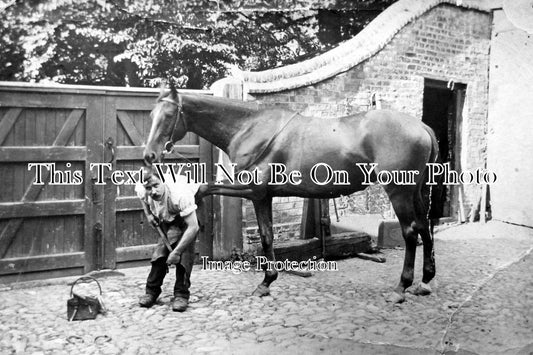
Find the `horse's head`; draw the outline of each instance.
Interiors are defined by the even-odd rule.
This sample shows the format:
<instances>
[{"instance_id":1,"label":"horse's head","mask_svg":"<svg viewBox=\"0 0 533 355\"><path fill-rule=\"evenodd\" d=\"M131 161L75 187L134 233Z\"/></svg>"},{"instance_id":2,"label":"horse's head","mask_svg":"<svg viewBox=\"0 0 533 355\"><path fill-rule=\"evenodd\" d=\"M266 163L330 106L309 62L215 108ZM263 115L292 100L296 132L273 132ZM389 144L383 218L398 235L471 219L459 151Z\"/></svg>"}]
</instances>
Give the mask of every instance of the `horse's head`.
<instances>
[{"instance_id":1,"label":"horse's head","mask_svg":"<svg viewBox=\"0 0 533 355\"><path fill-rule=\"evenodd\" d=\"M182 103L181 98L173 84L170 84L170 91L162 87L160 95L157 100L156 104L150 115L152 120L151 128L143 154L145 165L149 166L156 162L160 162L162 153L171 151L175 142L183 138L187 132L187 126L182 109Z\"/></svg>"}]
</instances>

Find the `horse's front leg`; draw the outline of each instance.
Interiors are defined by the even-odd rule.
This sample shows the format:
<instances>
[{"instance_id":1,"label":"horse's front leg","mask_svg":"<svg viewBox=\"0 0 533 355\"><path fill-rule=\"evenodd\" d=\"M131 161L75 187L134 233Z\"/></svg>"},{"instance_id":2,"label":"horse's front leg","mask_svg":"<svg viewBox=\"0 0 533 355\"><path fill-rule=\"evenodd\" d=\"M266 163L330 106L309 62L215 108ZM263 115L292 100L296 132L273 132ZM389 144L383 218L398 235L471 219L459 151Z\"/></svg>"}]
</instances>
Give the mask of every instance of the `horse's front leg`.
<instances>
[{"instance_id":1,"label":"horse's front leg","mask_svg":"<svg viewBox=\"0 0 533 355\"><path fill-rule=\"evenodd\" d=\"M272 197L266 197L259 200L253 200L255 210L262 244L263 250L268 262L272 265L272 267L262 266L265 272L265 276L263 281L252 294L256 296L265 296L271 293L269 287L271 283L277 279L278 273L273 266L275 259L273 243L272 214Z\"/></svg>"}]
</instances>

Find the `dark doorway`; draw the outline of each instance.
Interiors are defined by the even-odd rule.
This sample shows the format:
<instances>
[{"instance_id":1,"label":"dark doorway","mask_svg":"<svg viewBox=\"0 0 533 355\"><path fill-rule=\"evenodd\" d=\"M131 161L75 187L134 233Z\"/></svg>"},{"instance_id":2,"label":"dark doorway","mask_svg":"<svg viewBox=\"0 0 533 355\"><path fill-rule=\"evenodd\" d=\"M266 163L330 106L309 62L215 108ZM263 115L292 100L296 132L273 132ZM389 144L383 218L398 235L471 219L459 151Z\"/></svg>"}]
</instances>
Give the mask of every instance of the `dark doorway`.
<instances>
[{"instance_id":1,"label":"dark doorway","mask_svg":"<svg viewBox=\"0 0 533 355\"><path fill-rule=\"evenodd\" d=\"M450 163L450 168L460 173L461 169L460 159L461 141L462 112L466 90L466 85L458 83L441 81L429 79L425 79L424 84L423 109L423 115L422 120L434 130L439 144L439 149L442 163ZM437 218L448 217L454 219L458 216L458 211L460 219L462 212L462 199L463 193L461 184L456 186L445 186L434 194L432 200L433 212L432 217Z\"/></svg>"}]
</instances>

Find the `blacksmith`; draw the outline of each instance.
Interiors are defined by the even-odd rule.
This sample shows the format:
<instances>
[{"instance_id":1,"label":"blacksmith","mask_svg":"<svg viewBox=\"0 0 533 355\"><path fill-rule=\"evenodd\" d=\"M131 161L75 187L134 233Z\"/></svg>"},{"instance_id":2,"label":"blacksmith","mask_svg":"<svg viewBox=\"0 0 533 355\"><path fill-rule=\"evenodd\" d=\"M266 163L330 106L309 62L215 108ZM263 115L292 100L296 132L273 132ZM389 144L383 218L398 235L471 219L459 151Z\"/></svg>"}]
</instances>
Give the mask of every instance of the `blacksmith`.
<instances>
[{"instance_id":1,"label":"blacksmith","mask_svg":"<svg viewBox=\"0 0 533 355\"><path fill-rule=\"evenodd\" d=\"M140 306L149 308L154 305L161 292L162 285L170 264L176 264L176 279L174 287L174 298L172 306L173 311L184 312L187 307L190 294L189 289L191 284L190 279L195 257L195 243L199 228L199 224L197 216L197 204L195 198L199 185L187 183L186 179L179 177L175 181L170 177L164 177L164 183L157 174L150 169L143 167L143 183L136 185L136 192L143 203L144 211L149 222L155 229L160 228L159 233L167 236L167 244L161 236L151 260L151 269L147 279L146 288L146 294L140 297L139 302Z\"/></svg>"}]
</instances>

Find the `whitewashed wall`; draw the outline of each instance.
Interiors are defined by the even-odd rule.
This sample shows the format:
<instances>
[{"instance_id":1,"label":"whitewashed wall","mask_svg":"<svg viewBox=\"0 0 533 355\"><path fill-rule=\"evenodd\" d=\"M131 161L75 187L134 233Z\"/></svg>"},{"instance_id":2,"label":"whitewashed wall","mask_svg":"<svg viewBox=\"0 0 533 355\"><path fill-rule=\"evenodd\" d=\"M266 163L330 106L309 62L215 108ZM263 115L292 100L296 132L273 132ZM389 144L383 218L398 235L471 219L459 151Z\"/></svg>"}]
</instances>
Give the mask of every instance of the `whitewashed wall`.
<instances>
[{"instance_id":1,"label":"whitewashed wall","mask_svg":"<svg viewBox=\"0 0 533 355\"><path fill-rule=\"evenodd\" d=\"M494 12L490 60L489 110L488 119L489 124L488 139L488 169L496 172L499 181L490 187L493 218L504 221L533 227L533 85L533 36L514 26L508 19L503 9Z\"/></svg>"}]
</instances>

